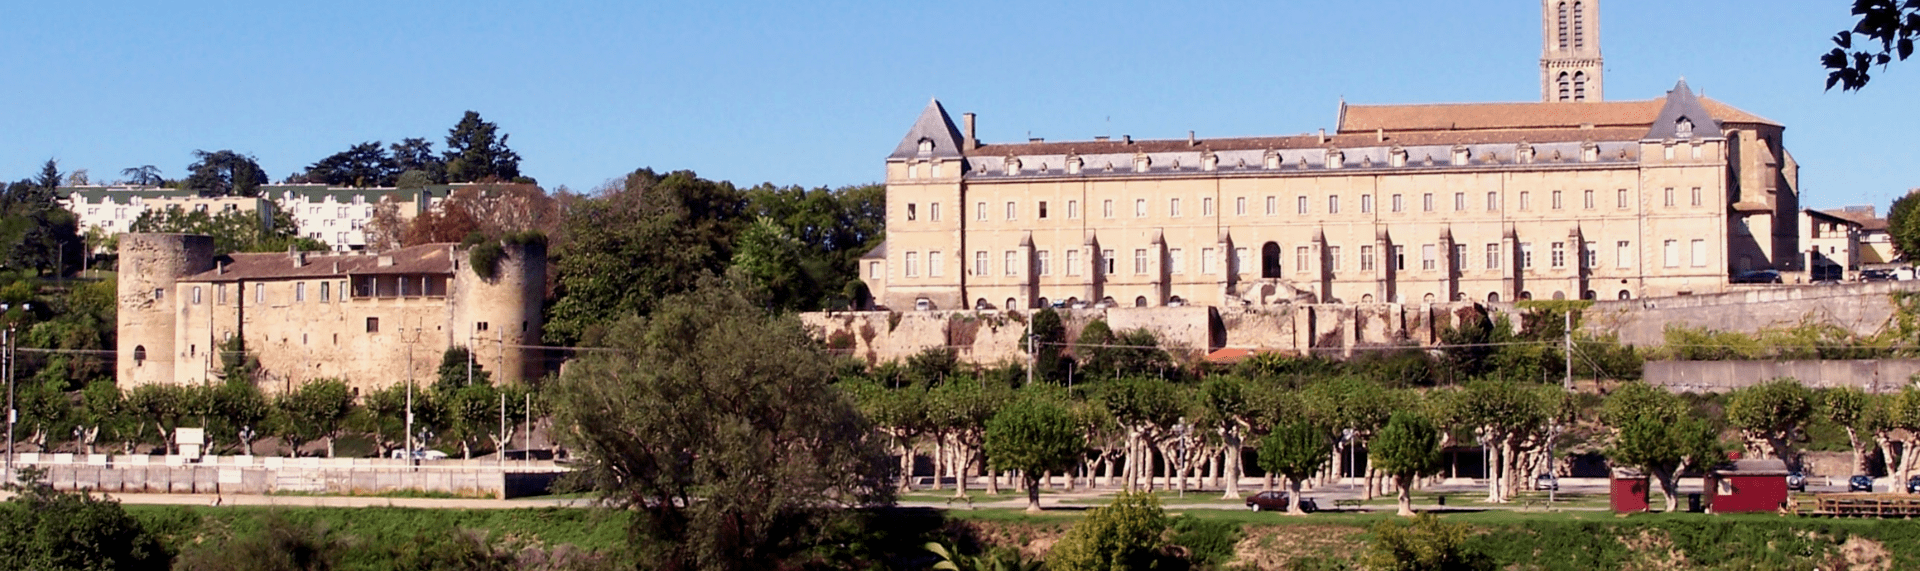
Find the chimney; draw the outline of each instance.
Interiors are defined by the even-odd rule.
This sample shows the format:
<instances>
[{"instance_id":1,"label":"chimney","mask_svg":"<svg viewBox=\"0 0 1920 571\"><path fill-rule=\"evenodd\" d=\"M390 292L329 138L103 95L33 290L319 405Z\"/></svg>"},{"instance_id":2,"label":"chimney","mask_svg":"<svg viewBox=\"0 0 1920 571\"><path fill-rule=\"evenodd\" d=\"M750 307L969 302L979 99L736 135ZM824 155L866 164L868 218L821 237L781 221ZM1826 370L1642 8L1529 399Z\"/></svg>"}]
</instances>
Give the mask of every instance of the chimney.
<instances>
[{"instance_id":1,"label":"chimney","mask_svg":"<svg viewBox=\"0 0 1920 571\"><path fill-rule=\"evenodd\" d=\"M293 267L303 267L306 263L306 252L302 251L292 252L291 256L293 263Z\"/></svg>"},{"instance_id":2,"label":"chimney","mask_svg":"<svg viewBox=\"0 0 1920 571\"><path fill-rule=\"evenodd\" d=\"M976 115L970 112L963 114L963 149L968 151L977 149L978 145L976 137L975 123Z\"/></svg>"},{"instance_id":3,"label":"chimney","mask_svg":"<svg viewBox=\"0 0 1920 571\"><path fill-rule=\"evenodd\" d=\"M1327 144L1327 139L1326 132L1324 128L1320 128L1318 132L1318 138L1319 144Z\"/></svg>"},{"instance_id":4,"label":"chimney","mask_svg":"<svg viewBox=\"0 0 1920 571\"><path fill-rule=\"evenodd\" d=\"M1197 143L1195 131L1191 130L1190 129L1187 143L1188 142L1189 147L1197 145Z\"/></svg>"},{"instance_id":5,"label":"chimney","mask_svg":"<svg viewBox=\"0 0 1920 571\"><path fill-rule=\"evenodd\" d=\"M377 260L377 267L390 267L394 265L394 260L392 256L379 256Z\"/></svg>"},{"instance_id":6,"label":"chimney","mask_svg":"<svg viewBox=\"0 0 1920 571\"><path fill-rule=\"evenodd\" d=\"M337 260L332 263L332 274L339 274L340 272L339 267L339 263Z\"/></svg>"},{"instance_id":7,"label":"chimney","mask_svg":"<svg viewBox=\"0 0 1920 571\"><path fill-rule=\"evenodd\" d=\"M1029 143L1033 143L1035 144L1044 142L1044 138L1038 137L1029 137Z\"/></svg>"},{"instance_id":8,"label":"chimney","mask_svg":"<svg viewBox=\"0 0 1920 571\"><path fill-rule=\"evenodd\" d=\"M1377 142L1385 142L1386 138L1384 134L1384 128L1377 129Z\"/></svg>"},{"instance_id":9,"label":"chimney","mask_svg":"<svg viewBox=\"0 0 1920 571\"><path fill-rule=\"evenodd\" d=\"M1122 142L1125 144L1131 144L1132 142L1130 135L1122 135Z\"/></svg>"},{"instance_id":10,"label":"chimney","mask_svg":"<svg viewBox=\"0 0 1920 571\"><path fill-rule=\"evenodd\" d=\"M217 264L217 268L218 274L224 275L227 271L227 266L226 262L222 261Z\"/></svg>"}]
</instances>

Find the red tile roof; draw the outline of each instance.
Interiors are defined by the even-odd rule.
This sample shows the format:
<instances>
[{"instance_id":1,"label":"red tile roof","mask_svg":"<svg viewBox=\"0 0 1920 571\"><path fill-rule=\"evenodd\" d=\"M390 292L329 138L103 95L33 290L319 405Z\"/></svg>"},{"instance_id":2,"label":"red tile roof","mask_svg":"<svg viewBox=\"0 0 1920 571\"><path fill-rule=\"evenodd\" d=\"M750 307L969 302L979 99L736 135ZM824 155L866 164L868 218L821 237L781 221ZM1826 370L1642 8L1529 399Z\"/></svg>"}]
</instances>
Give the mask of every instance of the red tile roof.
<instances>
[{"instance_id":1,"label":"red tile roof","mask_svg":"<svg viewBox=\"0 0 1920 571\"><path fill-rule=\"evenodd\" d=\"M1666 98L1631 101L1561 103L1476 103L1397 105L1347 105L1338 129L1342 133L1370 133L1383 129L1388 132L1421 131L1552 129L1577 128L1588 123L1597 127L1636 127L1643 130L1652 124L1666 102ZM1700 98L1708 111L1724 123L1781 126L1775 122L1708 98Z\"/></svg>"}]
</instances>

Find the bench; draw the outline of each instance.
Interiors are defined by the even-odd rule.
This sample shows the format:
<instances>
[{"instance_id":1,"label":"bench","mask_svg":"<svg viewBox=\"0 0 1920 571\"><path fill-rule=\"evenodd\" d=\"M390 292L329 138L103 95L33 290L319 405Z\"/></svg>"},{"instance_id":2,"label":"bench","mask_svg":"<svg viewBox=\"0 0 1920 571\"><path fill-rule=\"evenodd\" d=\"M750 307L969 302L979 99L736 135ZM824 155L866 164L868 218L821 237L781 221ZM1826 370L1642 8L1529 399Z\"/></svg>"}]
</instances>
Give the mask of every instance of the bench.
<instances>
[{"instance_id":1,"label":"bench","mask_svg":"<svg viewBox=\"0 0 1920 571\"><path fill-rule=\"evenodd\" d=\"M1336 509L1353 509L1357 510L1363 506L1363 500L1357 499L1336 499L1331 501Z\"/></svg>"}]
</instances>

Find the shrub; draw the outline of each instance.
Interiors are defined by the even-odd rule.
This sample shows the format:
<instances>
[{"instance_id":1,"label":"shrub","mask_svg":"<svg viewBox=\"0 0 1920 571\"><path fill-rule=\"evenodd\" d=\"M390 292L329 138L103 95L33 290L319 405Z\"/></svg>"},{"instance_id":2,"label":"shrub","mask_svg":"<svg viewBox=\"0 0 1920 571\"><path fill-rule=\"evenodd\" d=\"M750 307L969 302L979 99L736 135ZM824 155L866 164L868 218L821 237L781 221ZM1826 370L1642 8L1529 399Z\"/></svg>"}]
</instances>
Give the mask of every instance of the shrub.
<instances>
[{"instance_id":1,"label":"shrub","mask_svg":"<svg viewBox=\"0 0 1920 571\"><path fill-rule=\"evenodd\" d=\"M0 569L29 569L49 571L112 569L117 570L163 570L168 567L170 556L155 537L147 532L141 522L126 513L118 502L82 494L58 492L40 480L43 473L35 468L20 471L20 484L5 486L16 495L0 505Z\"/></svg>"},{"instance_id":2,"label":"shrub","mask_svg":"<svg viewBox=\"0 0 1920 571\"><path fill-rule=\"evenodd\" d=\"M495 277L499 260L506 254L502 245L495 241L485 241L471 247L469 251L470 261L473 269L477 275L488 278Z\"/></svg>"},{"instance_id":3,"label":"shrub","mask_svg":"<svg viewBox=\"0 0 1920 571\"><path fill-rule=\"evenodd\" d=\"M1374 540L1369 546L1366 562L1367 569L1387 571L1444 571L1493 569L1491 561L1465 548L1470 532L1467 525L1442 522L1431 513L1423 513L1404 525L1390 520L1381 522L1373 527Z\"/></svg>"},{"instance_id":4,"label":"shrub","mask_svg":"<svg viewBox=\"0 0 1920 571\"><path fill-rule=\"evenodd\" d=\"M1211 519L1201 519L1188 515L1182 515L1172 519L1173 536L1169 542L1187 549L1190 563L1197 569L1220 565L1233 558L1236 544L1244 537L1240 525L1236 522Z\"/></svg>"},{"instance_id":5,"label":"shrub","mask_svg":"<svg viewBox=\"0 0 1920 571\"><path fill-rule=\"evenodd\" d=\"M1164 535L1168 525L1167 518L1157 499L1149 493L1122 493L1109 505L1089 511L1085 519L1073 527L1054 545L1047 558L1047 568L1052 571L1104 571L1118 569L1153 569L1163 557Z\"/></svg>"}]
</instances>

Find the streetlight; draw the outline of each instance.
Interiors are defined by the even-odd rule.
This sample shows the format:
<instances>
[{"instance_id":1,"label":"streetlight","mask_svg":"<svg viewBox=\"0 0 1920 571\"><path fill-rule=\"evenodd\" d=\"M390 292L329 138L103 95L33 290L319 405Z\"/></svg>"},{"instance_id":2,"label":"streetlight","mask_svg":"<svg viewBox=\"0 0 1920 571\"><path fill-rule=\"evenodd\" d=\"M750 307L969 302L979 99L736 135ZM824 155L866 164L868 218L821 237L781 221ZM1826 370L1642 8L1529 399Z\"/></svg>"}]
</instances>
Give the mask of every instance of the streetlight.
<instances>
[{"instance_id":1,"label":"streetlight","mask_svg":"<svg viewBox=\"0 0 1920 571\"><path fill-rule=\"evenodd\" d=\"M11 319L8 320L7 326L0 338L0 344L4 345L4 355L0 357L4 359L4 363L0 363L0 367L4 367L7 386L7 423L6 438L7 442L6 459L6 482L11 483L14 479L15 437L15 427L18 415L15 402L14 363L14 345L15 327ZM9 304L0 303L0 315L10 311ZM23 311L31 309L31 303L20 305Z\"/></svg>"}]
</instances>

